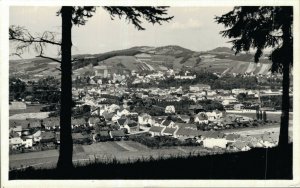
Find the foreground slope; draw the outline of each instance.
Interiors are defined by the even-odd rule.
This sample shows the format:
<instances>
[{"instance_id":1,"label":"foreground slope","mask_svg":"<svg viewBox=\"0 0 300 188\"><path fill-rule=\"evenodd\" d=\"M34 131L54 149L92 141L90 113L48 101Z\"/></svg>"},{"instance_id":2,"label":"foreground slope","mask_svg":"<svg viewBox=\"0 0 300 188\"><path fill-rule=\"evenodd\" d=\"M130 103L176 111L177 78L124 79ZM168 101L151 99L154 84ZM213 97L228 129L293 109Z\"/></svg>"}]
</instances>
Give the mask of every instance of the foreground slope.
<instances>
[{"instance_id":1,"label":"foreground slope","mask_svg":"<svg viewBox=\"0 0 300 188\"><path fill-rule=\"evenodd\" d=\"M24 170L14 170L9 173L9 180L22 179L293 179L292 157L293 155L292 149L293 145L291 144L284 150L279 150L278 148L260 149L255 149L245 152L230 153L204 156L190 156L186 157L174 156L171 158L166 159L162 158L158 159L153 159L153 158L135 161L136 162L121 163L116 160L108 163L93 163L83 166L78 165L73 170L59 171L55 169L35 169L31 168Z\"/></svg>"}]
</instances>

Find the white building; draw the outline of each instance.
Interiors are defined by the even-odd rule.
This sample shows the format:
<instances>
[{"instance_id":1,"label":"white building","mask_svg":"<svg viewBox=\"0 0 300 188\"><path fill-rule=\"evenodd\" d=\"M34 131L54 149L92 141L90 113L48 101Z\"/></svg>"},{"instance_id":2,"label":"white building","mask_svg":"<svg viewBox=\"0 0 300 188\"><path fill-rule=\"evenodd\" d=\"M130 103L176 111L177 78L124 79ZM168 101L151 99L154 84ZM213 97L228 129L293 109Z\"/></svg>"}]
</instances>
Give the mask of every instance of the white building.
<instances>
[{"instance_id":1,"label":"white building","mask_svg":"<svg viewBox=\"0 0 300 188\"><path fill-rule=\"evenodd\" d=\"M165 111L165 113L175 113L175 107L172 105L168 106L166 106Z\"/></svg>"}]
</instances>

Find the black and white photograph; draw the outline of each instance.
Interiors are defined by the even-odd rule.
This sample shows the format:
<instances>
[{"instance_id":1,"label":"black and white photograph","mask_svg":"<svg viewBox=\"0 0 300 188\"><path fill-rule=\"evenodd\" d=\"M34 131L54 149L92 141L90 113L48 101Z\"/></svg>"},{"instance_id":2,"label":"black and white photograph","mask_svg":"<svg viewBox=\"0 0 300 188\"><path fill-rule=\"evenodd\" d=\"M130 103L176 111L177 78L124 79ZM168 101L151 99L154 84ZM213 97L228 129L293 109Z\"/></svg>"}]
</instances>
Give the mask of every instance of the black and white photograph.
<instances>
[{"instance_id":1,"label":"black and white photograph","mask_svg":"<svg viewBox=\"0 0 300 188\"><path fill-rule=\"evenodd\" d=\"M220 186L219 181L229 187L231 180L247 181L251 186L260 185L269 186L277 180L286 186L299 186L298 172L299 158L296 147L299 142L298 118L294 113L299 114L299 103L297 106L297 69L299 58L299 22L299 2L294 0L282 1L272 0L268 4L256 3L246 4L241 1L229 1L212 4L179 1L163 3L125 4L119 3L95 4L91 7L87 0L78 4L49 3L10 3L3 1L1 5L7 16L0 20L6 20L1 26L1 41L5 41L1 55L1 147L1 180L10 186L30 186L33 179L40 187L45 180L63 183L73 183L73 187L80 186L74 180L93 183L98 186L172 186ZM101 184L101 179L111 183Z\"/></svg>"}]
</instances>

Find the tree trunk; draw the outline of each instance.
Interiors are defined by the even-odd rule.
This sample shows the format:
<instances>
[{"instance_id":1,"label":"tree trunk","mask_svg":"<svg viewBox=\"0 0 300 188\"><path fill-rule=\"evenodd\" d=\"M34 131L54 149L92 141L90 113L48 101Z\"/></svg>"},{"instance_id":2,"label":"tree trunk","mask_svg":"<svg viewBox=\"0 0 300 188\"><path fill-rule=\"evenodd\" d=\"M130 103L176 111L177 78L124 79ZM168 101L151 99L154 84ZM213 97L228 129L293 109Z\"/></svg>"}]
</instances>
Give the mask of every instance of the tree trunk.
<instances>
[{"instance_id":1,"label":"tree trunk","mask_svg":"<svg viewBox=\"0 0 300 188\"><path fill-rule=\"evenodd\" d=\"M282 86L282 110L281 119L280 130L279 141L278 146L282 149L286 149L288 145L288 136L289 116L290 100L289 96L290 78L289 76L290 72L290 66L292 65L293 61L293 46L292 27L293 17L292 19L293 10L289 7L284 9L283 10L284 15L286 15L288 19L286 21L282 26L282 50L283 59L282 60L282 71L283 75Z\"/></svg>"},{"instance_id":2,"label":"tree trunk","mask_svg":"<svg viewBox=\"0 0 300 188\"><path fill-rule=\"evenodd\" d=\"M282 97L282 108L281 121L280 128L279 143L279 147L284 148L286 148L288 144L288 135L289 117L289 110L290 106L289 93L290 77L289 79L290 66L289 63L287 63L283 65L283 77L282 86L283 90Z\"/></svg>"},{"instance_id":3,"label":"tree trunk","mask_svg":"<svg viewBox=\"0 0 300 188\"><path fill-rule=\"evenodd\" d=\"M71 129L71 115L72 93L72 80L71 76L72 72L71 57L71 48L72 46L71 37L72 21L71 23L72 15L72 7L67 7L63 6L61 10L62 24L62 41L61 50L62 54L61 55L62 59L61 68L61 100L60 123L60 144L59 157L57 167L63 171L65 171L73 167L72 159L73 149L73 145Z\"/></svg>"}]
</instances>

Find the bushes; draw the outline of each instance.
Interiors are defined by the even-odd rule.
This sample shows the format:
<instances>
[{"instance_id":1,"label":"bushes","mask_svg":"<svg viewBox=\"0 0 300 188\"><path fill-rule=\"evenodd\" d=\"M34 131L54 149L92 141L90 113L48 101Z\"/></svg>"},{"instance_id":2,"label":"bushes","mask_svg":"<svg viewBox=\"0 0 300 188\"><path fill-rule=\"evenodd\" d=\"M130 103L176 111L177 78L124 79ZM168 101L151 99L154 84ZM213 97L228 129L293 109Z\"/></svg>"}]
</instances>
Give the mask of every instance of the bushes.
<instances>
[{"instance_id":1,"label":"bushes","mask_svg":"<svg viewBox=\"0 0 300 188\"><path fill-rule=\"evenodd\" d=\"M178 139L168 136L159 136L151 137L147 135L142 135L138 136L134 135L129 137L129 140L135 141L145 145L151 148L172 147L170 146L193 146L200 145L196 143L195 140L191 139L186 140L182 141Z\"/></svg>"}]
</instances>

